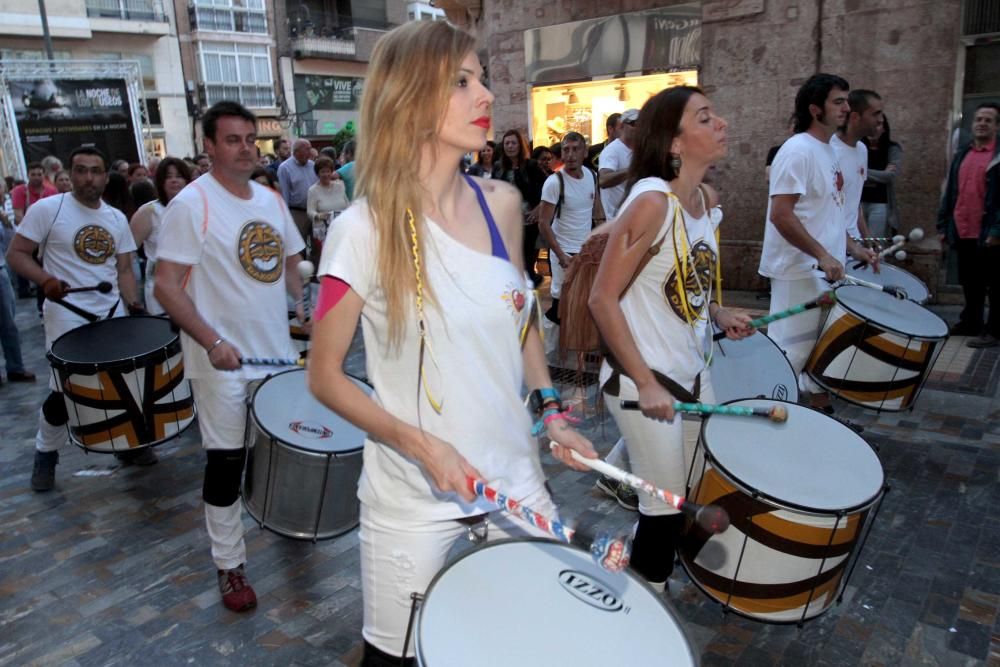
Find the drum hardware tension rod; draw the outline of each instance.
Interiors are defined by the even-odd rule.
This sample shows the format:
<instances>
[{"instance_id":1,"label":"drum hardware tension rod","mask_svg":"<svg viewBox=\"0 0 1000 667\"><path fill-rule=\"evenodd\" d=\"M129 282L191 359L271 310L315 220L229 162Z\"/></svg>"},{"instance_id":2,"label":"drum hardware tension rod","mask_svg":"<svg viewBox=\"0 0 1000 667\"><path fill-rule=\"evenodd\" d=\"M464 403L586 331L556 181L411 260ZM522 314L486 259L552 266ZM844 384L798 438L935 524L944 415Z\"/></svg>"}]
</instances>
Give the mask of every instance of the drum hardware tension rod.
<instances>
[{"instance_id":1,"label":"drum hardware tension rod","mask_svg":"<svg viewBox=\"0 0 1000 667\"><path fill-rule=\"evenodd\" d=\"M785 423L788 418L788 411L784 406L777 404L767 407L753 407L709 404L701 403L687 403L675 401L673 407L674 411L695 414L719 414L737 416L751 416L764 417L776 423ZM635 400L621 400L620 407L624 410L640 410L639 402Z\"/></svg>"},{"instance_id":2,"label":"drum hardware tension rod","mask_svg":"<svg viewBox=\"0 0 1000 667\"><path fill-rule=\"evenodd\" d=\"M631 549L631 540L626 538L613 538L609 535L603 534L593 538L580 530L570 528L561 522L531 509L490 486L484 480L466 476L468 488L479 497L483 498L505 512L524 521L563 542L585 547L594 559L603 569L613 572L620 572L628 565Z\"/></svg>"},{"instance_id":3,"label":"drum hardware tension rod","mask_svg":"<svg viewBox=\"0 0 1000 667\"><path fill-rule=\"evenodd\" d=\"M711 534L723 533L730 525L728 513L722 508L716 505L702 505L689 501L684 497L654 486L649 482L633 474L599 459L587 459L574 450L569 449L572 458L594 470L667 503L695 521L702 529ZM550 442L550 448L558 443Z\"/></svg>"},{"instance_id":4,"label":"drum hardware tension rod","mask_svg":"<svg viewBox=\"0 0 1000 667\"><path fill-rule=\"evenodd\" d=\"M814 299L800 304L794 305L782 311L757 318L752 320L748 325L752 328L757 329L778 320L802 313L815 308L834 305L836 301L835 293L831 290L822 294ZM726 332L720 332L713 335L713 340L716 341L726 338Z\"/></svg>"},{"instance_id":5,"label":"drum hardware tension rod","mask_svg":"<svg viewBox=\"0 0 1000 667\"><path fill-rule=\"evenodd\" d=\"M311 308L310 299L310 286L311 280L315 272L315 266L311 261L303 260L297 266L297 270L303 282L303 295L302 299L304 316L307 321L310 319L310 312Z\"/></svg>"}]
</instances>

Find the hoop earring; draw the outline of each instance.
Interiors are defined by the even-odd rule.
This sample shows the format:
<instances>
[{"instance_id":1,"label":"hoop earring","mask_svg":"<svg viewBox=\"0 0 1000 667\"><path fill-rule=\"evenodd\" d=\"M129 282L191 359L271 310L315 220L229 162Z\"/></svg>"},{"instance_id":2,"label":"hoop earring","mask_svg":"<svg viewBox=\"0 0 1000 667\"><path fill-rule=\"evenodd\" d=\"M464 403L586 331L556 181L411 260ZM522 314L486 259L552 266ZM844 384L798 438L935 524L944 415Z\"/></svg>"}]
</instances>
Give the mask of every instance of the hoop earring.
<instances>
[{"instance_id":1,"label":"hoop earring","mask_svg":"<svg viewBox=\"0 0 1000 667\"><path fill-rule=\"evenodd\" d=\"M680 156L676 154L672 154L670 161L670 166L675 173L679 175L682 165L682 160Z\"/></svg>"}]
</instances>

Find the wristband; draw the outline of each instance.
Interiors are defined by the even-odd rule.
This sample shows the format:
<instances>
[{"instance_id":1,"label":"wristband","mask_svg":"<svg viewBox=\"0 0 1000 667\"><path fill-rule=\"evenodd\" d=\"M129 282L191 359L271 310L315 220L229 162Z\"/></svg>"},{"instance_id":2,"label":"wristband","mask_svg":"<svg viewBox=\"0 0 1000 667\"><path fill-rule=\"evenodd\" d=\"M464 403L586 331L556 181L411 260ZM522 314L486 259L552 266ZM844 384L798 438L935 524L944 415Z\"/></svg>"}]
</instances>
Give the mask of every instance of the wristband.
<instances>
[{"instance_id":1,"label":"wristband","mask_svg":"<svg viewBox=\"0 0 1000 667\"><path fill-rule=\"evenodd\" d=\"M561 398L559 392L552 387L534 389L529 396L529 406L532 412L537 415L543 411L547 403L554 402L561 405Z\"/></svg>"},{"instance_id":2,"label":"wristband","mask_svg":"<svg viewBox=\"0 0 1000 667\"><path fill-rule=\"evenodd\" d=\"M215 340L211 345L211 346L207 348L207 354L211 355L211 352L224 342L224 339L220 337Z\"/></svg>"}]
</instances>

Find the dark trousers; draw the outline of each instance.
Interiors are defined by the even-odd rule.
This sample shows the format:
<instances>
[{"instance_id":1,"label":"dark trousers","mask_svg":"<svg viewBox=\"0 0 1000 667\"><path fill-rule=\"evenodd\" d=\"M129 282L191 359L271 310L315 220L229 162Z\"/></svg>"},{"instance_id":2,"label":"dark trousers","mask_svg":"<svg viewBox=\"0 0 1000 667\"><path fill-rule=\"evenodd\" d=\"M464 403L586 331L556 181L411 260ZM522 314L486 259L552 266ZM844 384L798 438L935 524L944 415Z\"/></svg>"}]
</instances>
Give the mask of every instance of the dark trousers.
<instances>
[{"instance_id":1,"label":"dark trousers","mask_svg":"<svg viewBox=\"0 0 1000 667\"><path fill-rule=\"evenodd\" d=\"M523 224L523 251L525 264L525 268L534 283L539 283L539 274L536 273L535 267L538 257L539 251L537 247L537 243L539 235L539 229L537 224Z\"/></svg>"},{"instance_id":2,"label":"dark trousers","mask_svg":"<svg viewBox=\"0 0 1000 667\"><path fill-rule=\"evenodd\" d=\"M1000 339L1000 246L987 247L982 245L975 239L959 239L955 246L958 263L959 281L962 286L965 300L965 306L960 316L960 321L963 326L973 330L981 330L984 322L984 308L987 295L990 303L988 319L986 321L986 332Z\"/></svg>"}]
</instances>

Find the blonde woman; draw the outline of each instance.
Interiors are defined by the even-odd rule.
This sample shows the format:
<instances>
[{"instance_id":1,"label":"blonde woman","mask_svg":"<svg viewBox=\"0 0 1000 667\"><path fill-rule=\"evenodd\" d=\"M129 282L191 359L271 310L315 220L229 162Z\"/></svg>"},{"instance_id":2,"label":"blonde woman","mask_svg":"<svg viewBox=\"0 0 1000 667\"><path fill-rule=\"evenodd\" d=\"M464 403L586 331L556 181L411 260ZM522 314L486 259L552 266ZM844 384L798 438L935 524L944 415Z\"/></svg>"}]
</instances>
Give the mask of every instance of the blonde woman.
<instances>
[{"instance_id":1,"label":"blonde woman","mask_svg":"<svg viewBox=\"0 0 1000 667\"><path fill-rule=\"evenodd\" d=\"M555 455L570 465L569 448L594 458L592 444L568 426L551 385L541 344L530 316L531 306L521 253L521 197L515 188L501 181L473 179L455 168L464 154L485 145L494 96L483 85L473 37L443 22L413 22L388 33L376 46L362 101L358 158L358 200L338 218L320 262L321 290L317 306L309 368L310 389L323 403L368 433L359 492L361 503L361 559L364 605L365 665L397 664L411 649L403 646L412 592L424 592L456 539L467 532L469 522L491 511L468 490L467 477L484 478L535 509L556 512L545 487L530 415L519 393L523 383L548 410L547 436L561 444ZM343 361L360 318L374 397L361 392L343 372ZM501 536L515 529L504 517L492 517L489 538Z\"/></svg>"}]
</instances>

